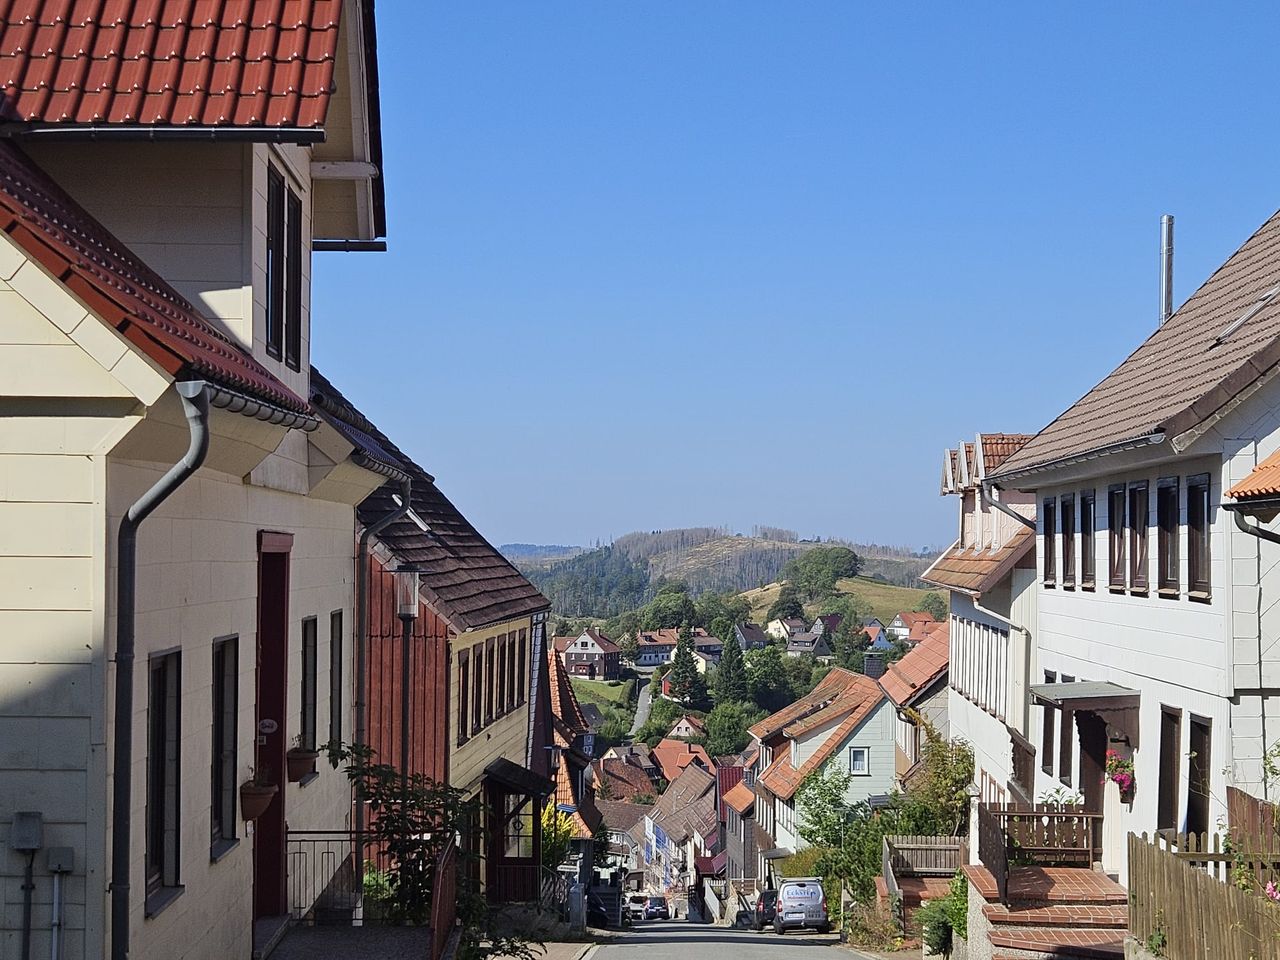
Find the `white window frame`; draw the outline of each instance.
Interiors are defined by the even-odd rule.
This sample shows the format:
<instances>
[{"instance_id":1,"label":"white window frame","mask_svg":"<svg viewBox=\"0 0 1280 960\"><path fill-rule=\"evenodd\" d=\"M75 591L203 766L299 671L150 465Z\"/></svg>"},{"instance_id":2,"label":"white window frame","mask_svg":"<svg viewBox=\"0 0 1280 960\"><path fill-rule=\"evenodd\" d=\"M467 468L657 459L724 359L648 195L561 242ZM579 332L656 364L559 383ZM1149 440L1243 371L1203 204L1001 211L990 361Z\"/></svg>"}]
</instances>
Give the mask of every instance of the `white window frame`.
<instances>
[{"instance_id":1,"label":"white window frame","mask_svg":"<svg viewBox=\"0 0 1280 960\"><path fill-rule=\"evenodd\" d=\"M852 776L871 776L869 756L869 747L861 746L851 746L849 749L849 771ZM855 769L854 758L856 752L861 752L863 757L863 769L860 771Z\"/></svg>"}]
</instances>

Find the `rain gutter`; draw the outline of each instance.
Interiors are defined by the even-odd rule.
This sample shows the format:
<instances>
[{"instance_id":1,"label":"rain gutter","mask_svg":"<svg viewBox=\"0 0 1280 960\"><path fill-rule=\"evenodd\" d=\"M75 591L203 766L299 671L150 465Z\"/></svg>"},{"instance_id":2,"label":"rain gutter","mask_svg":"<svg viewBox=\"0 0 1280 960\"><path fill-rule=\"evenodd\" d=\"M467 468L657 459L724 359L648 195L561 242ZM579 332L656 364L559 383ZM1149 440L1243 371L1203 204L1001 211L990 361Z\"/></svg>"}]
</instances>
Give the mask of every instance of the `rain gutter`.
<instances>
[{"instance_id":1,"label":"rain gutter","mask_svg":"<svg viewBox=\"0 0 1280 960\"><path fill-rule=\"evenodd\" d=\"M221 385L208 383L209 404L214 407L236 413L272 424L311 432L318 428L320 419L308 413L300 413Z\"/></svg>"},{"instance_id":2,"label":"rain gutter","mask_svg":"<svg viewBox=\"0 0 1280 960\"><path fill-rule=\"evenodd\" d=\"M1162 431L1156 431L1149 434L1107 445L1080 453L1058 458L1033 466L1005 473L998 473L994 479L1006 482L1025 478L1034 474L1041 473L1119 453L1159 444L1165 442L1166 434Z\"/></svg>"},{"instance_id":3,"label":"rain gutter","mask_svg":"<svg viewBox=\"0 0 1280 960\"><path fill-rule=\"evenodd\" d=\"M984 505L996 509L1033 530L1036 530L1036 521L1023 516L990 495L989 488L996 491L1001 489L991 480L982 480L979 485L981 499Z\"/></svg>"},{"instance_id":4,"label":"rain gutter","mask_svg":"<svg viewBox=\"0 0 1280 960\"><path fill-rule=\"evenodd\" d=\"M111 124L36 124L0 123L0 138L58 141L204 141L315 144L324 142L326 135L323 128L253 127L244 126Z\"/></svg>"}]
</instances>

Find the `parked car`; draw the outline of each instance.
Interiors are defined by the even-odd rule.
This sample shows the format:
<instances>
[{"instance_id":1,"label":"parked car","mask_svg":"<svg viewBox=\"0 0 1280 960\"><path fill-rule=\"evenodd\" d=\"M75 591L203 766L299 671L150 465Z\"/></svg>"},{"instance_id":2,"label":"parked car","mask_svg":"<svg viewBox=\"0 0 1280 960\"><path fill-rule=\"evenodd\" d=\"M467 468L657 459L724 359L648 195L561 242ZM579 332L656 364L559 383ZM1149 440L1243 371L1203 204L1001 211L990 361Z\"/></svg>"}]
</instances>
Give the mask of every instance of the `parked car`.
<instances>
[{"instance_id":1,"label":"parked car","mask_svg":"<svg viewBox=\"0 0 1280 960\"><path fill-rule=\"evenodd\" d=\"M773 921L774 932L781 935L790 929L812 928L821 933L828 933L831 928L827 910L826 898L819 877L783 879L779 884Z\"/></svg>"},{"instance_id":2,"label":"parked car","mask_svg":"<svg viewBox=\"0 0 1280 960\"><path fill-rule=\"evenodd\" d=\"M646 907L649 899L645 894L635 893L628 896L627 901L627 914L633 919L645 919L646 911Z\"/></svg>"},{"instance_id":3,"label":"parked car","mask_svg":"<svg viewBox=\"0 0 1280 960\"><path fill-rule=\"evenodd\" d=\"M602 899L597 894L589 894L586 903L586 916L588 925L597 928L606 928L611 926L611 921L607 910Z\"/></svg>"},{"instance_id":4,"label":"parked car","mask_svg":"<svg viewBox=\"0 0 1280 960\"><path fill-rule=\"evenodd\" d=\"M774 889L767 889L760 892L754 905L753 928L756 932L762 931L765 926L773 923L775 914L778 891Z\"/></svg>"},{"instance_id":5,"label":"parked car","mask_svg":"<svg viewBox=\"0 0 1280 960\"><path fill-rule=\"evenodd\" d=\"M670 919L670 913L667 901L664 897L656 896L648 898L643 917L646 919L662 919L666 920Z\"/></svg>"}]
</instances>

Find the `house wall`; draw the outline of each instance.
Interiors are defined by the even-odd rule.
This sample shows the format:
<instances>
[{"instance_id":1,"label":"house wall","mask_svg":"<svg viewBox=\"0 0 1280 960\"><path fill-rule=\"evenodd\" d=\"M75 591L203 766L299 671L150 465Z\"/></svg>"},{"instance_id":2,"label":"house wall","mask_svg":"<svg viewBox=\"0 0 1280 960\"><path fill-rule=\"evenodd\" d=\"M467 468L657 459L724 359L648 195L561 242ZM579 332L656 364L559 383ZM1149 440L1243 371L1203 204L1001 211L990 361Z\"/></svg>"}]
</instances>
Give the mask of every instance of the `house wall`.
<instances>
[{"instance_id":1,"label":"house wall","mask_svg":"<svg viewBox=\"0 0 1280 960\"><path fill-rule=\"evenodd\" d=\"M144 836L147 741L147 660L150 655L179 646L182 655L181 796L181 878L187 891L155 919L144 919L142 896L134 901L134 952L141 956L230 956L248 953L252 912L252 836L241 824L241 843L214 864L209 856L212 677L212 643L215 638L238 635L239 690L238 767L241 780L247 779L254 760L256 722L255 653L258 607L258 531L267 530L293 533L290 567L287 704L281 723L289 744L302 724L301 642L303 618L317 618L316 739L327 739L329 716L330 613L343 611L345 696L341 706L344 730L352 730L352 642L354 571L351 559L355 523L353 507L244 484L240 478L204 468L183 486L141 528L138 551L134 747L134 837ZM345 829L350 823L350 787L342 772L321 761L315 781L283 786L287 824L293 830ZM107 473L107 521L113 531L129 505L161 476L164 465L109 458ZM138 842L133 867L133 890L144 890L143 843ZM114 555L108 577L114 583Z\"/></svg>"},{"instance_id":2,"label":"house wall","mask_svg":"<svg viewBox=\"0 0 1280 960\"><path fill-rule=\"evenodd\" d=\"M259 360L298 395L306 398L309 342L311 214L310 146L191 142L122 143L94 142L28 143L27 150L68 192L144 261ZM300 371L296 371L266 353L264 334L266 303L267 164L274 164L303 203L302 334Z\"/></svg>"},{"instance_id":3,"label":"house wall","mask_svg":"<svg viewBox=\"0 0 1280 960\"><path fill-rule=\"evenodd\" d=\"M1006 695L1009 631L1006 625L978 609L967 595L952 591L951 598L949 693L947 707L951 738L967 741L974 749L975 779L986 801L1005 800L1006 786L1011 777L1011 743L1008 731L1001 717ZM982 599L994 609L1000 597L989 594ZM990 695L1002 692L999 714Z\"/></svg>"},{"instance_id":4,"label":"house wall","mask_svg":"<svg viewBox=\"0 0 1280 960\"><path fill-rule=\"evenodd\" d=\"M526 689L524 703L497 718L460 746L454 736L450 764L450 783L470 795L479 789L485 767L500 756L524 766L530 718L529 714L530 694ZM526 684L532 679L532 619L525 617L460 634L454 640L454 652L451 665L450 702L457 704L459 695L459 658L464 651L469 652L469 658L474 664L474 651L491 639L522 628L528 632L527 655L530 659L525 668Z\"/></svg>"}]
</instances>

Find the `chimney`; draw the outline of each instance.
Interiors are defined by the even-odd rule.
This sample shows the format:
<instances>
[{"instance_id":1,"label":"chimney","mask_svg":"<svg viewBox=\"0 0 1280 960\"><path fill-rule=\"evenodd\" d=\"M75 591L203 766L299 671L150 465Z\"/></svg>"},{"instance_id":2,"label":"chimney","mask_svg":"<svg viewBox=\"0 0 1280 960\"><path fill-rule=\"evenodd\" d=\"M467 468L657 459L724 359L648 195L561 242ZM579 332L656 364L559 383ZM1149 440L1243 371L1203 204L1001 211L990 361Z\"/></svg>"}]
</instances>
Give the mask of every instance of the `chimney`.
<instances>
[{"instance_id":1,"label":"chimney","mask_svg":"<svg viewBox=\"0 0 1280 960\"><path fill-rule=\"evenodd\" d=\"M1161 272L1160 295L1160 324L1163 325L1171 316L1173 312L1173 247L1174 215L1166 214L1161 217L1160 226L1160 262Z\"/></svg>"},{"instance_id":2,"label":"chimney","mask_svg":"<svg viewBox=\"0 0 1280 960\"><path fill-rule=\"evenodd\" d=\"M864 654L863 673L870 678L876 679L884 675L885 671L885 657L883 653L869 651Z\"/></svg>"}]
</instances>

